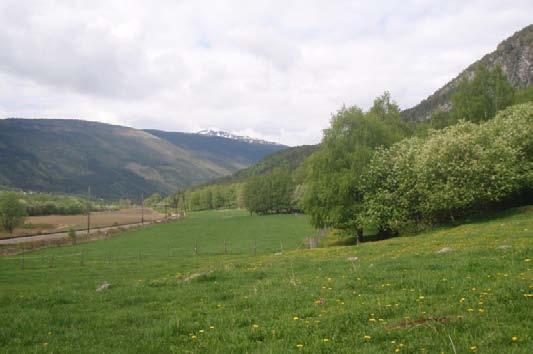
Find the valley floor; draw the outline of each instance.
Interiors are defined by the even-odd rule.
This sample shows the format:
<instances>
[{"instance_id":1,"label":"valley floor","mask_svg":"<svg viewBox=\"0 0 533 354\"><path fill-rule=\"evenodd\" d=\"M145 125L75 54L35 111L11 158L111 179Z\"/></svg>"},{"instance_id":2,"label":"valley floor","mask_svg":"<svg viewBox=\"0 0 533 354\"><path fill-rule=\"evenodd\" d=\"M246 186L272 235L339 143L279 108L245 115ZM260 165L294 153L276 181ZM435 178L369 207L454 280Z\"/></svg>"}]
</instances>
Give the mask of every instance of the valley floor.
<instances>
[{"instance_id":1,"label":"valley floor","mask_svg":"<svg viewBox=\"0 0 533 354\"><path fill-rule=\"evenodd\" d=\"M191 214L186 220L126 232L120 236L92 243L43 250L16 257L0 257L0 352L150 353L226 352L391 353L399 352L456 353L533 353L532 322L533 281L532 266L533 206L507 211L489 220L472 222L461 226L439 229L420 235L367 243L357 246L305 249L304 238L315 235L304 215L249 216L241 211L217 211Z\"/></svg>"}]
</instances>

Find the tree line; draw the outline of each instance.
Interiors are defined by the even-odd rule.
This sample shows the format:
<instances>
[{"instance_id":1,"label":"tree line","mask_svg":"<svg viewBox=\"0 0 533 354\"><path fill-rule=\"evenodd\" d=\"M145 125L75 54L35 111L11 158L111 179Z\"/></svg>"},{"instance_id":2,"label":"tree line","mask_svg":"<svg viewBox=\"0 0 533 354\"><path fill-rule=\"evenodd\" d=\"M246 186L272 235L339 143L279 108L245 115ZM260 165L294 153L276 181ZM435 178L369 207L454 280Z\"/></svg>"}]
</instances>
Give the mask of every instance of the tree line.
<instances>
[{"instance_id":1,"label":"tree line","mask_svg":"<svg viewBox=\"0 0 533 354\"><path fill-rule=\"evenodd\" d=\"M528 91L523 91L518 95L507 81L500 68L490 69L478 67L474 79L463 79L452 99L452 109L446 112L437 110L430 122L413 126L399 120L399 109L387 93L377 99L367 113L356 107L344 107L333 116L330 128L325 131L319 150L310 157L302 203L304 211L309 215L314 226L342 229L362 240L364 229L384 234L396 234L454 220L473 211L494 208L510 202L532 203L531 193L533 182L532 164L533 136L533 104L516 105L501 111L516 102L516 96L527 102Z\"/></svg>"},{"instance_id":2,"label":"tree line","mask_svg":"<svg viewBox=\"0 0 533 354\"><path fill-rule=\"evenodd\" d=\"M401 119L401 111L388 92L376 98L371 108L365 111L356 106L342 107L332 116L330 125L317 149L294 170L281 166L259 175L253 175L237 183L204 186L180 193L181 203L188 210L245 207L252 213L263 214L302 211L309 215L312 224L318 228L333 228L343 230L361 240L364 233L396 234L408 231L415 231L434 225L455 220L477 210L486 210L517 203L526 204L532 202L533 103L533 87L517 91L509 83L500 67L490 69L478 65L473 75L460 81L451 99L451 106L438 109L427 122L408 122Z\"/></svg>"}]
</instances>

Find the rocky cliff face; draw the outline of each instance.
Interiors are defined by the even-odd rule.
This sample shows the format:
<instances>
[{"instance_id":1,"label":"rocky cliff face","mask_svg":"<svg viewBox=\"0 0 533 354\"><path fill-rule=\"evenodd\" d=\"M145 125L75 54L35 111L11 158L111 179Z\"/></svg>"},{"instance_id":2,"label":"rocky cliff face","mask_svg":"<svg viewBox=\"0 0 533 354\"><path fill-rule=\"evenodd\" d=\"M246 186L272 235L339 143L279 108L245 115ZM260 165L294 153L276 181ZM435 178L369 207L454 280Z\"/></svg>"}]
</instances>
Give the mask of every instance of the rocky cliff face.
<instances>
[{"instance_id":1,"label":"rocky cliff face","mask_svg":"<svg viewBox=\"0 0 533 354\"><path fill-rule=\"evenodd\" d=\"M525 88L533 84L533 25L529 25L512 36L500 43L495 51L486 55L468 67L455 78L417 105L409 109L404 110L402 113L403 119L414 121L422 121L430 119L433 112L440 108L446 110L451 109L451 98L458 84L462 78L472 76L476 65L481 64L491 68L499 64L513 86L517 88Z\"/></svg>"}]
</instances>

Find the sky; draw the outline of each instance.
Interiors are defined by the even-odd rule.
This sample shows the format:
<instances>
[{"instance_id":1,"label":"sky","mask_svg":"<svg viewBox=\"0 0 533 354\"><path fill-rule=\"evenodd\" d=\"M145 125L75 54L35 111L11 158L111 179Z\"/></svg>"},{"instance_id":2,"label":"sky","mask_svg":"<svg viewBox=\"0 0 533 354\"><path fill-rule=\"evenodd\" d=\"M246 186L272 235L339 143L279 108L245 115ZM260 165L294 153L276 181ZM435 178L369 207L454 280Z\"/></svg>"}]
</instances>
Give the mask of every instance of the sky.
<instances>
[{"instance_id":1,"label":"sky","mask_svg":"<svg viewBox=\"0 0 533 354\"><path fill-rule=\"evenodd\" d=\"M532 22L533 4L532 0L438 1L411 0L397 1L312 1L251 1L181 0L136 1L90 0L46 1L0 0L0 117L73 118L130 126L135 128L193 132L211 128L283 143L291 146L318 143L333 114L344 104L368 109L375 98L387 90L402 109L413 106L453 78L471 63L495 49L498 43Z\"/></svg>"}]
</instances>

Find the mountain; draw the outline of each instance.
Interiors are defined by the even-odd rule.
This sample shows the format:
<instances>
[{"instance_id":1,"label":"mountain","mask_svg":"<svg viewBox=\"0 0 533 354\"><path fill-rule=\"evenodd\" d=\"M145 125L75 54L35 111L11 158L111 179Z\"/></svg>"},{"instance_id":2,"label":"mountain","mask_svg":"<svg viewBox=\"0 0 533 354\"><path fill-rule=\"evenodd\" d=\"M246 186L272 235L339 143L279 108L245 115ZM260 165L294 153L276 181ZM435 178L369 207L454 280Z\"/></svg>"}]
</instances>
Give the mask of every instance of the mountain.
<instances>
[{"instance_id":1,"label":"mountain","mask_svg":"<svg viewBox=\"0 0 533 354\"><path fill-rule=\"evenodd\" d=\"M210 129L206 130L202 130L196 134L201 135L215 137L221 137L229 139L241 141L249 143L253 143L269 145L280 145L280 144L259 139L248 137L250 136L243 136L237 135L223 131L219 131Z\"/></svg>"},{"instance_id":2,"label":"mountain","mask_svg":"<svg viewBox=\"0 0 533 354\"><path fill-rule=\"evenodd\" d=\"M264 142L261 140L251 139L239 139L215 135L183 133L179 132L168 132L156 130L144 130L144 131L167 141L180 148L194 152L196 156L221 166L233 172L247 167L259 161L266 156L285 148L286 146L275 143Z\"/></svg>"},{"instance_id":3,"label":"mountain","mask_svg":"<svg viewBox=\"0 0 533 354\"><path fill-rule=\"evenodd\" d=\"M417 105L402 112L403 119L414 121L424 121L430 119L433 112L440 108L448 111L451 107L451 98L461 80L466 77L471 77L477 65L481 64L491 68L500 65L504 73L512 85L516 88L525 88L533 84L533 25L529 25L502 42L497 46L496 50L488 54L468 67L452 80Z\"/></svg>"},{"instance_id":4,"label":"mountain","mask_svg":"<svg viewBox=\"0 0 533 354\"><path fill-rule=\"evenodd\" d=\"M286 148L281 145L269 145L239 141L225 138L182 133L174 133L151 130L146 131L120 126L78 120L58 119L13 119L0 119L0 185L28 190L71 193L76 194L86 193L89 184L94 196L111 199L128 197L138 199L141 193L148 194L156 192L165 193L227 175L256 162L268 154Z\"/></svg>"}]
</instances>

